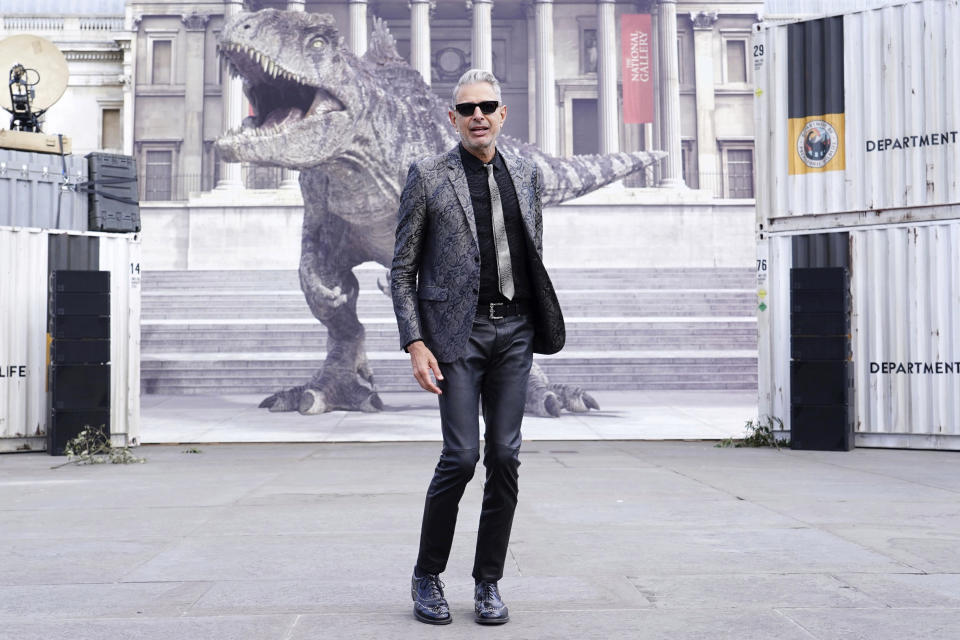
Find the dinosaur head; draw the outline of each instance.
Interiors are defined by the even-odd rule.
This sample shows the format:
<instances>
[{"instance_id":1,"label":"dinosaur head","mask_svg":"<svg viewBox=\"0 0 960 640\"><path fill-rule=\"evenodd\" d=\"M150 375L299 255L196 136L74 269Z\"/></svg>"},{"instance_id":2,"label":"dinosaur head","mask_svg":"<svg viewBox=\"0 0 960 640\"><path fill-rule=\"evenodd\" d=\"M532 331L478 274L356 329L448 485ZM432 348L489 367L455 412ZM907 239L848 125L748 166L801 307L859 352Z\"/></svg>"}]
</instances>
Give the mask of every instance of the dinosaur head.
<instances>
[{"instance_id":1,"label":"dinosaur head","mask_svg":"<svg viewBox=\"0 0 960 640\"><path fill-rule=\"evenodd\" d=\"M344 48L332 15L306 12L289 12L266 9L253 13L240 13L227 22L220 35L219 48L231 73L242 78L244 91L249 100L253 114L244 119L241 127L226 134L217 141L217 148L224 160L277 165L293 169L305 169L338 155L352 138L351 131L363 119L359 83L350 80L356 72L357 59Z\"/></svg>"}]
</instances>

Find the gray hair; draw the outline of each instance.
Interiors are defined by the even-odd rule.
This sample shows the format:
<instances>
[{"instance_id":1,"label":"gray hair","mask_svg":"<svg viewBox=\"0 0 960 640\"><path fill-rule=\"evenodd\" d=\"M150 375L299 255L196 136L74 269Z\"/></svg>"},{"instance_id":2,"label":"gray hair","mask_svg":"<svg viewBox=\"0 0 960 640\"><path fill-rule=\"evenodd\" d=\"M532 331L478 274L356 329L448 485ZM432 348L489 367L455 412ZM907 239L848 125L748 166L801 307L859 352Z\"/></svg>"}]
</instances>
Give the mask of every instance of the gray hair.
<instances>
[{"instance_id":1,"label":"gray hair","mask_svg":"<svg viewBox=\"0 0 960 640\"><path fill-rule=\"evenodd\" d=\"M454 106L456 104L458 93L463 86L473 84L484 82L490 84L493 88L498 102L502 102L502 97L500 84L496 77L490 72L480 69L469 69L462 75L453 89L452 97Z\"/></svg>"}]
</instances>

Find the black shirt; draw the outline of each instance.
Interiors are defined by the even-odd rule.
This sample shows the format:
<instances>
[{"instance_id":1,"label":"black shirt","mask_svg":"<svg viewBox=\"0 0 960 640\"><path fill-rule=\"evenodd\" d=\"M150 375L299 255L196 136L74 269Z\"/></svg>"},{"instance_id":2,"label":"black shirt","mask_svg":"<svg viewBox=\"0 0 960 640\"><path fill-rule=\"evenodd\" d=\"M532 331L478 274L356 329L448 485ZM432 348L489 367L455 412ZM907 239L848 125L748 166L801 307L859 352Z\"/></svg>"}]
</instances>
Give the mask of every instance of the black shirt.
<instances>
[{"instance_id":1,"label":"black shirt","mask_svg":"<svg viewBox=\"0 0 960 640\"><path fill-rule=\"evenodd\" d=\"M475 218L481 262L479 304L484 305L494 302L509 302L500 292L497 264L497 256L492 225L492 210L487 171L482 161L460 145L460 154L468 185ZM527 259L527 248L524 236L525 232L516 191L501 154L497 151L492 162L494 168L493 173L500 193L514 281L514 301L530 299L531 293Z\"/></svg>"}]
</instances>

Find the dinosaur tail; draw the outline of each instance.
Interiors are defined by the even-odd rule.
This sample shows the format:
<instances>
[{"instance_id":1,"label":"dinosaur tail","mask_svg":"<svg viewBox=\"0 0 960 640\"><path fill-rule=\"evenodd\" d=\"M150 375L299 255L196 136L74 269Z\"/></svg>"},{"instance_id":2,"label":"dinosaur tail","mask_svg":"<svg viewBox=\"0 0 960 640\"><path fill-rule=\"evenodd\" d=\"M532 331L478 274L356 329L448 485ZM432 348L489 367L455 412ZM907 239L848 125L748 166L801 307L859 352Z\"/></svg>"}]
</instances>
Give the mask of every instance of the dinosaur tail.
<instances>
[{"instance_id":1,"label":"dinosaur tail","mask_svg":"<svg viewBox=\"0 0 960 640\"><path fill-rule=\"evenodd\" d=\"M586 194L655 163L667 154L661 151L639 152L622 152L606 154L573 156L568 158L559 158L533 151L533 155L542 173L541 195L544 206L555 204Z\"/></svg>"}]
</instances>

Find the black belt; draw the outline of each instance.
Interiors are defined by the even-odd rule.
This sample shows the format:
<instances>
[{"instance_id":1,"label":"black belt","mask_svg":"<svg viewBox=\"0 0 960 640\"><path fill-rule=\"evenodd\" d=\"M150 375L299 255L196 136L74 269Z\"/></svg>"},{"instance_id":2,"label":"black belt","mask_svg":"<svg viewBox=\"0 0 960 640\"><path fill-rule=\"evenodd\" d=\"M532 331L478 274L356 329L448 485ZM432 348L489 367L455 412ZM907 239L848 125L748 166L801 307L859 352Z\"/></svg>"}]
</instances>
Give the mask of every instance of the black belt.
<instances>
[{"instance_id":1,"label":"black belt","mask_svg":"<svg viewBox=\"0 0 960 640\"><path fill-rule=\"evenodd\" d=\"M487 317L491 319L498 319L511 316L526 314L532 312L532 306L525 299L512 302L504 303L482 303L478 305L476 313L479 316Z\"/></svg>"}]
</instances>

